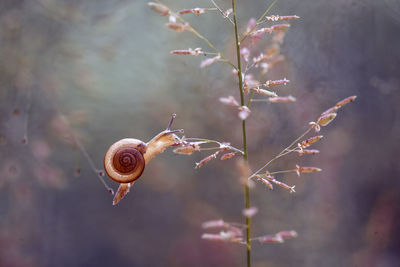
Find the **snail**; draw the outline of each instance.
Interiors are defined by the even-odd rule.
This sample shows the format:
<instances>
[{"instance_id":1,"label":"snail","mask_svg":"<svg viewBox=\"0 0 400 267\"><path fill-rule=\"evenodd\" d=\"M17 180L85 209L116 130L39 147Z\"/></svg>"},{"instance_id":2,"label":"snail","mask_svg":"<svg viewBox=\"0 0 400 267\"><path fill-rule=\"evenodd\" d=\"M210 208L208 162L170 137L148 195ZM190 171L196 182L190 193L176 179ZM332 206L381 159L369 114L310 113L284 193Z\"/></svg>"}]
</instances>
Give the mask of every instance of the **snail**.
<instances>
[{"instance_id":1,"label":"snail","mask_svg":"<svg viewBox=\"0 0 400 267\"><path fill-rule=\"evenodd\" d=\"M146 143L138 139L130 138L121 139L110 146L105 155L104 160L104 167L107 174L111 179L121 184L120 185L113 199L113 205L115 205L128 193L130 188L136 180L140 178L146 166L154 156L165 151L164 150L171 146L180 144L180 139L175 133L183 133L183 129L177 130L171 130L171 127L176 114L173 114L166 130L162 131Z\"/></svg>"}]
</instances>

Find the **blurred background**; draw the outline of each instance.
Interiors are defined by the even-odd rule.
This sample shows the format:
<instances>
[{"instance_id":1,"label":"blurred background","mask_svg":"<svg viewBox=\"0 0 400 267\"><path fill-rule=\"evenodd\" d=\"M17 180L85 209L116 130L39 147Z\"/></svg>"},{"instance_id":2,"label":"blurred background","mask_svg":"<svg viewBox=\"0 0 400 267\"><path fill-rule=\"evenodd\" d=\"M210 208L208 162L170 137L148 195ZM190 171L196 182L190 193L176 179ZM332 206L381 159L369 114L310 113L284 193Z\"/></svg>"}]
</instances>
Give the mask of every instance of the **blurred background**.
<instances>
[{"instance_id":1,"label":"blurred background","mask_svg":"<svg viewBox=\"0 0 400 267\"><path fill-rule=\"evenodd\" d=\"M241 124L234 109L220 104L218 97L232 95L238 99L237 83L228 65L221 63L200 70L200 57L170 55L170 50L201 47L206 50L206 45L187 32L179 33L165 28L166 19L149 10L146 1L110 0L84 1L54 0L0 0L0 266L244 266L246 248L240 244L212 242L201 239L203 221L222 219L232 222L243 222L244 198L235 159L228 161L215 160L198 170L193 165L208 154L199 153L188 156L177 155L168 150L154 159L128 195L116 206L112 206L112 197L103 186L80 149L76 145L76 139L82 144L98 169L102 168L104 154L110 145L121 138L132 137L147 141L165 128L172 113L178 113L173 128L183 128L187 136L229 141L236 147L241 147ZM373 1L337 0L305 1L279 0L269 14L298 15L300 19L292 22L280 50L286 58L261 80L288 78L292 82L279 91L281 95L295 95L298 102L287 104L254 103L248 122L249 159L252 170L261 166L306 129L308 122L316 119L320 113L347 96L358 95L357 101L342 108L335 120L321 131L325 138L314 146L322 152L317 156L289 157L273 167L277 169L292 168L296 164L321 167L324 172L298 177L294 174L277 177L287 183L296 185L297 193L291 194L279 188L270 191L259 183L251 192L251 204L260 210L252 221L252 235L257 236L295 228L299 236L282 244L253 244L252 266L398 266L400 259L399 207L400 67L400 2L396 0ZM188 21L234 61L233 27L216 12L208 12L199 16L185 15ZM242 31L251 17L259 17L273 0L238 1L238 17ZM207 0L164 1L173 10L197 7L212 7ZM217 2L224 10L230 8L230 1ZM108 183L116 190L117 185L107 178Z\"/></svg>"}]
</instances>

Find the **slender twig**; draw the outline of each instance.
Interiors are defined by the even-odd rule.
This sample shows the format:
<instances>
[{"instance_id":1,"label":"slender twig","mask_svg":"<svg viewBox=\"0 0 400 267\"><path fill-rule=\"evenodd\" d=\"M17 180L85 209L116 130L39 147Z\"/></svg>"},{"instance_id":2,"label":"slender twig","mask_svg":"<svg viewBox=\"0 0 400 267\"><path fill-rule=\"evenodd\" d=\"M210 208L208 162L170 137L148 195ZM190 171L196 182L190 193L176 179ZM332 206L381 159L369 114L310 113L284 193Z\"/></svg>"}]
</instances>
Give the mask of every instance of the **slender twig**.
<instances>
[{"instance_id":1,"label":"slender twig","mask_svg":"<svg viewBox=\"0 0 400 267\"><path fill-rule=\"evenodd\" d=\"M284 149L277 155L272 159L269 161L259 169L250 176L247 178L250 179L254 177L276 160L285 155L291 152L296 151L294 150L290 150L290 148L306 135L313 129L313 127L309 127L304 133L297 138L288 146Z\"/></svg>"},{"instance_id":2,"label":"slender twig","mask_svg":"<svg viewBox=\"0 0 400 267\"><path fill-rule=\"evenodd\" d=\"M258 25L264 18L268 13L270 10L275 4L278 0L275 0L267 9L259 19L258 19L256 24L244 35L240 41L241 42L243 42L254 30Z\"/></svg>"},{"instance_id":3,"label":"slender twig","mask_svg":"<svg viewBox=\"0 0 400 267\"><path fill-rule=\"evenodd\" d=\"M93 161L84 147L80 141L76 136L74 133L72 133L74 141L76 145L81 152L84 156L88 162L91 168L96 174L99 179L103 184L110 194L114 194L114 192L112 188L108 186L103 177L104 177L104 171L100 169L97 168Z\"/></svg>"},{"instance_id":4,"label":"slender twig","mask_svg":"<svg viewBox=\"0 0 400 267\"><path fill-rule=\"evenodd\" d=\"M239 87L241 103L241 107L245 105L244 93L243 88L242 73L241 64L240 45L238 31L238 26L236 18L236 9L235 0L232 0L232 12L234 25L235 35L235 40L237 59L237 66ZM246 245L247 251L246 256L247 262L247 267L251 267L251 250L250 229L251 221L250 217L246 216ZM242 120L242 124L243 154L243 158L246 164L248 160L247 146L246 139L246 125L245 120ZM244 187L245 201L245 205L246 209L250 208L250 196L249 187L247 183L245 183Z\"/></svg>"},{"instance_id":5,"label":"slender twig","mask_svg":"<svg viewBox=\"0 0 400 267\"><path fill-rule=\"evenodd\" d=\"M255 92L253 89L250 93L247 103L247 105L246 106L250 108L251 103L253 98L255 94Z\"/></svg>"},{"instance_id":6,"label":"slender twig","mask_svg":"<svg viewBox=\"0 0 400 267\"><path fill-rule=\"evenodd\" d=\"M215 7L217 8L224 18L227 18L234 26L234 23L230 17L229 16L225 16L224 11L218 6L214 0L210 0Z\"/></svg>"},{"instance_id":7,"label":"slender twig","mask_svg":"<svg viewBox=\"0 0 400 267\"><path fill-rule=\"evenodd\" d=\"M192 141L196 142L197 141L207 143L214 143L219 145L220 146L214 149L221 149L222 146L226 147L228 150L232 150L241 153L243 156L244 152L243 151L230 145L225 144L221 142L214 140L207 139L201 138L186 138L183 140L188 141ZM203 150L207 150L204 148L200 149ZM209 149L208 147L207 149Z\"/></svg>"},{"instance_id":8,"label":"slender twig","mask_svg":"<svg viewBox=\"0 0 400 267\"><path fill-rule=\"evenodd\" d=\"M287 173L296 172L296 169L291 169L293 170L286 170L271 172L268 174L272 175L276 174Z\"/></svg>"},{"instance_id":9,"label":"slender twig","mask_svg":"<svg viewBox=\"0 0 400 267\"><path fill-rule=\"evenodd\" d=\"M253 89L250 93L250 95L249 95L247 103L247 107L250 108L250 106L253 100L254 95L255 97L255 92ZM257 80L261 80L260 79L262 75L262 72L260 71L257 77Z\"/></svg>"}]
</instances>

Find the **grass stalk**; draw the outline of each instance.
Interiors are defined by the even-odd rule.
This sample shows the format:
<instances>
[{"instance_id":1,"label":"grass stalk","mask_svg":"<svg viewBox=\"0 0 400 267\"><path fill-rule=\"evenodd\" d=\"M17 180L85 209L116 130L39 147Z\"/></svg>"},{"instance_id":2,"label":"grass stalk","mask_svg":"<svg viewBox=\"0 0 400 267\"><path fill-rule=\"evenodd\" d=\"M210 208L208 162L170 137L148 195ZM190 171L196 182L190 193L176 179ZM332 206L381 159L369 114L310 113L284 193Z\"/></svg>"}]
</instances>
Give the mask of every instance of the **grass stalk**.
<instances>
[{"instance_id":1,"label":"grass stalk","mask_svg":"<svg viewBox=\"0 0 400 267\"><path fill-rule=\"evenodd\" d=\"M235 33L235 41L237 56L237 62L238 78L239 88L240 94L241 106L245 105L242 76L241 62L240 51L240 45L238 31L238 26L236 16L236 9L235 0L232 0L232 11ZM250 229L251 221L250 217L246 217L246 257L247 267L251 267L251 250ZM247 165L248 158L246 138L246 121L242 119L242 127L243 159ZM250 208L250 196L249 187L247 183L244 185L245 205L246 209Z\"/></svg>"}]
</instances>

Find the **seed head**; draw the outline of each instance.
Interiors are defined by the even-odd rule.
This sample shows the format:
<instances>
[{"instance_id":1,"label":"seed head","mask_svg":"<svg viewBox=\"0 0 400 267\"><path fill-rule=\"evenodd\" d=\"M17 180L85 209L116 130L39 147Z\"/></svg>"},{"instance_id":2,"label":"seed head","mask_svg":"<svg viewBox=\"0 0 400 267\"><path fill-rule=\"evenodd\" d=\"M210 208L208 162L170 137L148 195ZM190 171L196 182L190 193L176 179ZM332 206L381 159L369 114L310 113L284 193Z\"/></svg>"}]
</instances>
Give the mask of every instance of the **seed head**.
<instances>
[{"instance_id":1,"label":"seed head","mask_svg":"<svg viewBox=\"0 0 400 267\"><path fill-rule=\"evenodd\" d=\"M250 109L246 106L241 106L240 108L239 106L239 111L238 115L241 120L246 120L250 114L251 113Z\"/></svg>"},{"instance_id":2,"label":"seed head","mask_svg":"<svg viewBox=\"0 0 400 267\"><path fill-rule=\"evenodd\" d=\"M221 156L220 160L226 160L231 158L235 156L235 153L233 152L228 152L230 153L226 153Z\"/></svg>"},{"instance_id":3,"label":"seed head","mask_svg":"<svg viewBox=\"0 0 400 267\"><path fill-rule=\"evenodd\" d=\"M179 147L173 150L174 153L187 155L191 155L195 150L194 146L190 145L190 144L186 145L185 145L181 147Z\"/></svg>"},{"instance_id":4,"label":"seed head","mask_svg":"<svg viewBox=\"0 0 400 267\"><path fill-rule=\"evenodd\" d=\"M221 57L218 55L219 56L214 56L216 57L206 59L201 62L200 67L203 68L209 66L214 63L220 61Z\"/></svg>"},{"instance_id":5,"label":"seed head","mask_svg":"<svg viewBox=\"0 0 400 267\"><path fill-rule=\"evenodd\" d=\"M296 231L292 230L288 231L281 231L276 234L278 236L279 236L284 239L292 239L298 237L298 235Z\"/></svg>"},{"instance_id":6,"label":"seed head","mask_svg":"<svg viewBox=\"0 0 400 267\"><path fill-rule=\"evenodd\" d=\"M349 97L348 97L340 101L336 104L336 107L340 108L341 107L349 103L354 101L357 97L358 96L351 96Z\"/></svg>"},{"instance_id":7,"label":"seed head","mask_svg":"<svg viewBox=\"0 0 400 267\"><path fill-rule=\"evenodd\" d=\"M195 168L197 169L201 167L210 161L216 158L216 157L219 153L221 151L218 151L206 157L199 162L194 164L196 165Z\"/></svg>"},{"instance_id":8,"label":"seed head","mask_svg":"<svg viewBox=\"0 0 400 267\"><path fill-rule=\"evenodd\" d=\"M205 229L212 228L229 227L229 224L225 222L221 219L222 220L217 220L207 221L202 224L202 228Z\"/></svg>"},{"instance_id":9,"label":"seed head","mask_svg":"<svg viewBox=\"0 0 400 267\"><path fill-rule=\"evenodd\" d=\"M273 186L272 183L271 183L266 179L261 176L262 175L258 175L256 176L258 181L260 181L271 190L273 190Z\"/></svg>"},{"instance_id":10,"label":"seed head","mask_svg":"<svg viewBox=\"0 0 400 267\"><path fill-rule=\"evenodd\" d=\"M189 30L189 26L190 27L188 23L182 24L183 23L169 22L171 23L167 23L166 26L170 29L180 32L182 32L186 30Z\"/></svg>"},{"instance_id":11,"label":"seed head","mask_svg":"<svg viewBox=\"0 0 400 267\"><path fill-rule=\"evenodd\" d=\"M185 9L178 12L178 13L182 15L183 14L189 14L191 13L197 15L195 16L199 16L199 15L204 13L205 11L205 9L203 8L195 8L191 9Z\"/></svg>"},{"instance_id":12,"label":"seed head","mask_svg":"<svg viewBox=\"0 0 400 267\"><path fill-rule=\"evenodd\" d=\"M322 171L322 169L315 167L301 167L298 165L296 165L296 172L299 177L300 175L300 173L311 173L318 172Z\"/></svg>"},{"instance_id":13,"label":"seed head","mask_svg":"<svg viewBox=\"0 0 400 267\"><path fill-rule=\"evenodd\" d=\"M299 156L306 155L314 155L320 153L320 151L319 150L311 149L312 150L306 149L302 149L301 146L299 147L301 148L299 151L298 149Z\"/></svg>"},{"instance_id":14,"label":"seed head","mask_svg":"<svg viewBox=\"0 0 400 267\"><path fill-rule=\"evenodd\" d=\"M231 8L227 9L224 13L224 17L228 17L233 11L233 10L234 9Z\"/></svg>"},{"instance_id":15,"label":"seed head","mask_svg":"<svg viewBox=\"0 0 400 267\"><path fill-rule=\"evenodd\" d=\"M334 106L330 108L325 111L321 114L321 116L333 113L336 113L339 108L340 107Z\"/></svg>"},{"instance_id":16,"label":"seed head","mask_svg":"<svg viewBox=\"0 0 400 267\"><path fill-rule=\"evenodd\" d=\"M190 48L186 50L173 50L169 53L176 55L191 55L196 56L204 54L205 53L201 51L201 48L197 48L193 50L193 49Z\"/></svg>"},{"instance_id":17,"label":"seed head","mask_svg":"<svg viewBox=\"0 0 400 267\"><path fill-rule=\"evenodd\" d=\"M262 85L266 87L267 87L279 85L287 85L287 83L291 82L288 79L284 78L280 80L269 80Z\"/></svg>"},{"instance_id":18,"label":"seed head","mask_svg":"<svg viewBox=\"0 0 400 267\"><path fill-rule=\"evenodd\" d=\"M256 207L252 207L250 208L244 209L242 212L243 216L251 218L252 217L258 213L258 208Z\"/></svg>"},{"instance_id":19,"label":"seed head","mask_svg":"<svg viewBox=\"0 0 400 267\"><path fill-rule=\"evenodd\" d=\"M269 235L267 236L259 237L258 239L260 243L283 243L284 241L284 240L281 236L273 235Z\"/></svg>"},{"instance_id":20,"label":"seed head","mask_svg":"<svg viewBox=\"0 0 400 267\"><path fill-rule=\"evenodd\" d=\"M328 125L331 121L333 121L337 114L338 113L330 113L320 116L317 122L320 126L324 126Z\"/></svg>"},{"instance_id":21,"label":"seed head","mask_svg":"<svg viewBox=\"0 0 400 267\"><path fill-rule=\"evenodd\" d=\"M252 88L254 91L261 95L263 95L271 97L277 97L278 95L274 92L264 89L262 89L258 87L256 88Z\"/></svg>"},{"instance_id":22,"label":"seed head","mask_svg":"<svg viewBox=\"0 0 400 267\"><path fill-rule=\"evenodd\" d=\"M242 49L241 47L240 53L243 58L247 63L250 55L250 50L248 48L244 47Z\"/></svg>"},{"instance_id":23,"label":"seed head","mask_svg":"<svg viewBox=\"0 0 400 267\"><path fill-rule=\"evenodd\" d=\"M251 34L253 36L257 35L261 33L268 33L270 34L274 31L283 31L290 27L290 25L288 24L277 24L270 27L262 28L256 31Z\"/></svg>"},{"instance_id":24,"label":"seed head","mask_svg":"<svg viewBox=\"0 0 400 267\"><path fill-rule=\"evenodd\" d=\"M152 2L150 2L148 3L149 7L162 16L165 16L169 14L169 8L161 4L156 3Z\"/></svg>"},{"instance_id":25,"label":"seed head","mask_svg":"<svg viewBox=\"0 0 400 267\"><path fill-rule=\"evenodd\" d=\"M323 136L321 135L317 136L315 136L301 142L300 146L303 148L306 148L310 146L323 138Z\"/></svg>"},{"instance_id":26,"label":"seed head","mask_svg":"<svg viewBox=\"0 0 400 267\"><path fill-rule=\"evenodd\" d=\"M294 186L290 186L284 183L277 180L272 176L270 175L268 171L267 171L265 175L261 176L264 177L265 177L265 179L287 190L289 190L290 193L294 193L296 192L294 188L296 187Z\"/></svg>"},{"instance_id":27,"label":"seed head","mask_svg":"<svg viewBox=\"0 0 400 267\"><path fill-rule=\"evenodd\" d=\"M239 106L238 102L236 100L233 96L229 96L227 97L221 97L220 96L219 101L222 103L226 105L235 106Z\"/></svg>"},{"instance_id":28,"label":"seed head","mask_svg":"<svg viewBox=\"0 0 400 267\"><path fill-rule=\"evenodd\" d=\"M268 16L264 18L268 21L279 21L290 20L297 19L300 17L296 15L285 16L273 15L272 16Z\"/></svg>"}]
</instances>

